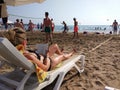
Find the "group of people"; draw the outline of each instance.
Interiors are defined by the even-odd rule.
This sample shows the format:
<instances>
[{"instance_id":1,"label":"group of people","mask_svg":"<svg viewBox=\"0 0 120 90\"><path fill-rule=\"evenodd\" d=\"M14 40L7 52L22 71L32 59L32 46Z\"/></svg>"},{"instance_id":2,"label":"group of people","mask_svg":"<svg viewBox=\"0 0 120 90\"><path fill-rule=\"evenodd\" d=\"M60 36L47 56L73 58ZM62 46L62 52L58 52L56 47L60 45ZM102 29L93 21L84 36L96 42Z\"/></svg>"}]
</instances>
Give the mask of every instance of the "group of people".
<instances>
[{"instance_id":1,"label":"group of people","mask_svg":"<svg viewBox=\"0 0 120 90\"><path fill-rule=\"evenodd\" d=\"M20 19L16 19L16 22L14 23L14 27L19 27L23 29L25 29L23 21L23 19L18 20ZM28 31L34 32L33 31L34 27L34 23L30 20L29 19L28 27Z\"/></svg>"},{"instance_id":2,"label":"group of people","mask_svg":"<svg viewBox=\"0 0 120 90\"><path fill-rule=\"evenodd\" d=\"M74 19L73 17L74 25L74 30L73 34L74 32L73 38L78 38L78 33L79 27L78 26L78 22L75 17ZM63 29L64 29L62 33L67 33L69 29L65 21L64 20L62 24L64 25Z\"/></svg>"},{"instance_id":3,"label":"group of people","mask_svg":"<svg viewBox=\"0 0 120 90\"><path fill-rule=\"evenodd\" d=\"M45 12L45 17L43 21L43 29L46 34L46 42L49 42L49 40L52 44L53 40L52 42L54 28L55 26L53 22L52 21L54 20L49 18L49 13L47 12ZM78 22L75 17L74 19L73 17L74 25L74 33L73 38L78 38L78 30L79 30L78 26ZM62 24L64 25L64 28L63 33L67 33L69 29L66 23L65 22L64 20Z\"/></svg>"},{"instance_id":4,"label":"group of people","mask_svg":"<svg viewBox=\"0 0 120 90\"><path fill-rule=\"evenodd\" d=\"M19 27L23 29L24 29L24 24L22 19L18 20L20 19L16 19L16 22L14 23L14 27Z\"/></svg>"},{"instance_id":5,"label":"group of people","mask_svg":"<svg viewBox=\"0 0 120 90\"><path fill-rule=\"evenodd\" d=\"M7 39L8 37L8 39L20 52L22 49L22 53L29 61L30 59L33 63L38 64L36 65L45 71L48 71L56 67L56 65L57 65L61 62L67 59L73 55L76 51L73 47L73 50L69 53L64 53L63 51L64 49L62 48L61 50L57 44L52 44L48 46L50 47L46 50L46 54L44 55L38 53L34 50L28 50L26 49L27 45L27 41L26 32L22 26L22 22L19 22L19 19L17 19L15 25L16 26L12 29L7 31L5 35L4 35ZM52 35L51 33L52 21L49 19L48 14L49 16L48 12L45 12L45 17L43 21L43 25L46 35L46 43L48 43L47 41L50 39L52 43ZM54 55L55 54L57 55Z\"/></svg>"},{"instance_id":6,"label":"group of people","mask_svg":"<svg viewBox=\"0 0 120 90\"><path fill-rule=\"evenodd\" d=\"M51 45L53 43L52 39L53 37L53 33L55 25L54 25L52 17L50 20L49 16L48 18L49 14L48 12L45 12L45 18L43 20L43 24L41 24L41 27L40 27L42 31L44 31L46 35L45 34L46 38L46 42L47 44L50 40ZM22 19L18 20L20 19L16 19L16 22L14 23L14 27L18 27L23 29L24 30L25 29L24 24ZM34 32L33 31L35 26L33 22L31 21L33 20L29 20L28 27L28 31ZM38 26L37 25L37 27L38 27Z\"/></svg>"}]
</instances>

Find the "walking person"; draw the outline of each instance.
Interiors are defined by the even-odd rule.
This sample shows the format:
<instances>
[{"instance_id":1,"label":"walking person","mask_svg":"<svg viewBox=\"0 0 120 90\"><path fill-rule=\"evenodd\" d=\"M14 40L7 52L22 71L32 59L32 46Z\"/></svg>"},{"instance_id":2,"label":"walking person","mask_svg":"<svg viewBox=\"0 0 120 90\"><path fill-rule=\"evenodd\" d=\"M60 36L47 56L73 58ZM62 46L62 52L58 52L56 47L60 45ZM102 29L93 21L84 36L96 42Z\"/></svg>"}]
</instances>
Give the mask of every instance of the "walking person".
<instances>
[{"instance_id":1,"label":"walking person","mask_svg":"<svg viewBox=\"0 0 120 90\"><path fill-rule=\"evenodd\" d=\"M52 38L52 23L49 17L48 18L49 14L48 12L45 12L45 17L43 21L43 28L45 32L46 36L46 42L47 44L50 40L51 45L53 43Z\"/></svg>"},{"instance_id":2,"label":"walking person","mask_svg":"<svg viewBox=\"0 0 120 90\"><path fill-rule=\"evenodd\" d=\"M73 17L74 23L74 33L73 38L77 37L78 39L78 28L79 30L78 26L78 22L75 17L74 19Z\"/></svg>"},{"instance_id":3,"label":"walking person","mask_svg":"<svg viewBox=\"0 0 120 90\"><path fill-rule=\"evenodd\" d=\"M64 25L63 29L64 27L63 33L67 33L69 29L65 21L64 20L62 24Z\"/></svg>"}]
</instances>

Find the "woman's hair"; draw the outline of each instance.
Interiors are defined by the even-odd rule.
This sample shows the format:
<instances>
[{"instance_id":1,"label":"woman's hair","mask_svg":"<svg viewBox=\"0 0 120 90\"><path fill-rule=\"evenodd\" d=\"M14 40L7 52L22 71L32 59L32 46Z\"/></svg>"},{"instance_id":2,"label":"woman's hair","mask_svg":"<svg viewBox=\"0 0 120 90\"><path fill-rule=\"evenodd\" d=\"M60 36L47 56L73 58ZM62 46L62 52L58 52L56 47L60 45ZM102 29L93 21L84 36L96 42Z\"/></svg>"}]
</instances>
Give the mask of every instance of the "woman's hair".
<instances>
[{"instance_id":1,"label":"woman's hair","mask_svg":"<svg viewBox=\"0 0 120 90\"><path fill-rule=\"evenodd\" d=\"M7 31L7 32L4 33L4 37L5 37L15 46L16 46L23 43L24 40L26 40L26 33L22 28L16 27L12 29Z\"/></svg>"}]
</instances>

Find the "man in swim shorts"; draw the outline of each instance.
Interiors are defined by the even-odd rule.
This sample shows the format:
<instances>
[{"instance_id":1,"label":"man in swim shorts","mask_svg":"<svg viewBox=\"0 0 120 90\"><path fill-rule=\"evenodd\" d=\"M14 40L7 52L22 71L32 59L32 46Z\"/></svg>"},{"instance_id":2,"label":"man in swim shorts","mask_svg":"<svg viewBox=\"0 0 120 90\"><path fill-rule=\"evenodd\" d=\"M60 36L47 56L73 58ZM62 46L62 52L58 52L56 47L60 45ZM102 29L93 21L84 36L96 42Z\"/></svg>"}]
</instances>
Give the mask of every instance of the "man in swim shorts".
<instances>
[{"instance_id":1,"label":"man in swim shorts","mask_svg":"<svg viewBox=\"0 0 120 90\"><path fill-rule=\"evenodd\" d=\"M78 25L78 21L77 23L76 18L73 18L74 22L74 33L73 38L77 37L78 39L78 28L79 30Z\"/></svg>"},{"instance_id":2,"label":"man in swim shorts","mask_svg":"<svg viewBox=\"0 0 120 90\"><path fill-rule=\"evenodd\" d=\"M48 18L49 13L47 12L45 12L45 17L43 21L43 27L46 34L46 43L50 42L49 41L49 38L52 45L52 23L49 17Z\"/></svg>"}]
</instances>

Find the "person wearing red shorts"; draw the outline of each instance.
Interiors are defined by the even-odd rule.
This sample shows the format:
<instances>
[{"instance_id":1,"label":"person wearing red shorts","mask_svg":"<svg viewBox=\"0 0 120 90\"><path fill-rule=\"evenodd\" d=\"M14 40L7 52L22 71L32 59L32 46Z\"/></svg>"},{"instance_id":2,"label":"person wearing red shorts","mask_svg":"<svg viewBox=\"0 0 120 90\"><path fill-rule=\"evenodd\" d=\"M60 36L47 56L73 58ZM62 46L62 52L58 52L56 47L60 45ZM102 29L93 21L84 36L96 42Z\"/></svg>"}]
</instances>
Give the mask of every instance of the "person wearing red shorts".
<instances>
[{"instance_id":1,"label":"person wearing red shorts","mask_svg":"<svg viewBox=\"0 0 120 90\"><path fill-rule=\"evenodd\" d=\"M74 33L73 38L77 37L78 39L78 28L79 30L78 25L78 21L77 23L76 18L73 18L74 22Z\"/></svg>"}]
</instances>

